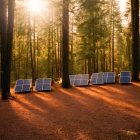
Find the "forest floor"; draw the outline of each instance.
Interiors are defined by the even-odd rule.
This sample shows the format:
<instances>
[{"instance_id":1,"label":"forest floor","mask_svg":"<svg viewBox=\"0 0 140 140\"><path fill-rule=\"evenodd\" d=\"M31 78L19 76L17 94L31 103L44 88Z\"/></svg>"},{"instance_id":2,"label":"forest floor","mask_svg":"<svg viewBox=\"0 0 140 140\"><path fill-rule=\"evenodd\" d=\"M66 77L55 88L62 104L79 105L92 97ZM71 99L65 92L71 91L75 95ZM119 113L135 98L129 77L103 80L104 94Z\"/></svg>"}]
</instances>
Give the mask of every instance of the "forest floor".
<instances>
[{"instance_id":1,"label":"forest floor","mask_svg":"<svg viewBox=\"0 0 140 140\"><path fill-rule=\"evenodd\" d=\"M58 85L52 86L52 92L37 92L22 94L15 94L13 91L12 95L16 98L6 101L0 100L0 140L140 140L140 83L133 83L129 85L112 84L99 86L79 87L73 87L69 89L63 89Z\"/></svg>"}]
</instances>

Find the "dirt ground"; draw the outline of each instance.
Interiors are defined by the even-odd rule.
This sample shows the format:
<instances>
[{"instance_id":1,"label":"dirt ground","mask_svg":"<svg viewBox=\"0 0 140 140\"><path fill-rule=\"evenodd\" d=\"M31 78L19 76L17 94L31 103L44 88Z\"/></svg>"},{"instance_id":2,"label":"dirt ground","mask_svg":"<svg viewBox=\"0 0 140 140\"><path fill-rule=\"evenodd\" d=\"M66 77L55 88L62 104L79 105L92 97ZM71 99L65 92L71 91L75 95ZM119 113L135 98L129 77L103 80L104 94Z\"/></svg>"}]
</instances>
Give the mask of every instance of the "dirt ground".
<instances>
[{"instance_id":1,"label":"dirt ground","mask_svg":"<svg viewBox=\"0 0 140 140\"><path fill-rule=\"evenodd\" d=\"M99 86L79 87L73 87L69 89L64 89L59 86L53 86L51 92L37 92L22 94L11 94L16 98L6 101L0 100L0 140L140 140L140 83L133 83L130 85L126 85L112 84Z\"/></svg>"}]
</instances>

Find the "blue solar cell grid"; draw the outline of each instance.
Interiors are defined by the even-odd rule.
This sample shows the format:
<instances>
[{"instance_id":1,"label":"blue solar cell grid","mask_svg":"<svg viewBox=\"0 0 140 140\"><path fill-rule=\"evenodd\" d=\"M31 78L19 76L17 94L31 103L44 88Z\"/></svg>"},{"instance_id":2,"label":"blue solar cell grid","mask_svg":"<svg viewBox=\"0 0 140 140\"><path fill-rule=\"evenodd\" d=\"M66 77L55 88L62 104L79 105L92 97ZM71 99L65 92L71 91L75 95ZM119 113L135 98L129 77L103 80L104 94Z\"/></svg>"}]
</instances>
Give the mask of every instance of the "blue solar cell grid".
<instances>
[{"instance_id":1,"label":"blue solar cell grid","mask_svg":"<svg viewBox=\"0 0 140 140\"><path fill-rule=\"evenodd\" d=\"M22 92L22 85L16 85L15 90L15 92Z\"/></svg>"},{"instance_id":2,"label":"blue solar cell grid","mask_svg":"<svg viewBox=\"0 0 140 140\"><path fill-rule=\"evenodd\" d=\"M105 83L115 83L115 77L110 77L112 76L108 77L107 78L107 82Z\"/></svg>"},{"instance_id":3,"label":"blue solar cell grid","mask_svg":"<svg viewBox=\"0 0 140 140\"><path fill-rule=\"evenodd\" d=\"M82 77L82 75L75 75L75 80L80 80Z\"/></svg>"},{"instance_id":4,"label":"blue solar cell grid","mask_svg":"<svg viewBox=\"0 0 140 140\"><path fill-rule=\"evenodd\" d=\"M91 84L96 84L97 83L96 80L98 78L91 78Z\"/></svg>"},{"instance_id":5,"label":"blue solar cell grid","mask_svg":"<svg viewBox=\"0 0 140 140\"><path fill-rule=\"evenodd\" d=\"M82 77L82 79L89 79L89 74L83 74Z\"/></svg>"},{"instance_id":6,"label":"blue solar cell grid","mask_svg":"<svg viewBox=\"0 0 140 140\"><path fill-rule=\"evenodd\" d=\"M129 71L127 72L122 72L120 73L120 77L125 76L131 77L130 76L130 72Z\"/></svg>"},{"instance_id":7,"label":"blue solar cell grid","mask_svg":"<svg viewBox=\"0 0 140 140\"><path fill-rule=\"evenodd\" d=\"M51 90L51 83L52 79L51 78L48 78L44 79L37 79L36 82L35 90L40 91L44 91Z\"/></svg>"},{"instance_id":8,"label":"blue solar cell grid","mask_svg":"<svg viewBox=\"0 0 140 140\"><path fill-rule=\"evenodd\" d=\"M47 84L43 84L43 89L44 91L49 90L51 90L51 86Z\"/></svg>"},{"instance_id":9,"label":"blue solar cell grid","mask_svg":"<svg viewBox=\"0 0 140 140\"><path fill-rule=\"evenodd\" d=\"M81 74L77 75L69 75L70 81L71 86L72 85L79 86L87 86L88 85L89 75L90 74Z\"/></svg>"},{"instance_id":10,"label":"blue solar cell grid","mask_svg":"<svg viewBox=\"0 0 140 140\"><path fill-rule=\"evenodd\" d=\"M35 90L40 91L44 90L43 89L42 86L44 85L41 84L39 84L35 86Z\"/></svg>"},{"instance_id":11,"label":"blue solar cell grid","mask_svg":"<svg viewBox=\"0 0 140 140\"><path fill-rule=\"evenodd\" d=\"M103 73L98 73L98 78L103 78Z\"/></svg>"},{"instance_id":12,"label":"blue solar cell grid","mask_svg":"<svg viewBox=\"0 0 140 140\"><path fill-rule=\"evenodd\" d=\"M69 75L70 80L71 79L75 79L75 75Z\"/></svg>"},{"instance_id":13,"label":"blue solar cell grid","mask_svg":"<svg viewBox=\"0 0 140 140\"><path fill-rule=\"evenodd\" d=\"M84 79L82 80L81 81L80 85L83 86L89 85L88 84L88 80Z\"/></svg>"},{"instance_id":14,"label":"blue solar cell grid","mask_svg":"<svg viewBox=\"0 0 140 140\"><path fill-rule=\"evenodd\" d=\"M76 79L74 82L75 87L76 86L80 86L80 84L81 80L77 79L79 80Z\"/></svg>"},{"instance_id":15,"label":"blue solar cell grid","mask_svg":"<svg viewBox=\"0 0 140 140\"><path fill-rule=\"evenodd\" d=\"M115 76L115 72L108 72L108 77L114 77Z\"/></svg>"},{"instance_id":16,"label":"blue solar cell grid","mask_svg":"<svg viewBox=\"0 0 140 140\"><path fill-rule=\"evenodd\" d=\"M15 92L26 92L30 91L31 85L31 81L33 80L29 79L25 79L21 80L18 80L16 81Z\"/></svg>"},{"instance_id":17,"label":"blue solar cell grid","mask_svg":"<svg viewBox=\"0 0 140 140\"><path fill-rule=\"evenodd\" d=\"M16 83L16 85L22 85L24 81L25 80L17 80Z\"/></svg>"},{"instance_id":18,"label":"blue solar cell grid","mask_svg":"<svg viewBox=\"0 0 140 140\"><path fill-rule=\"evenodd\" d=\"M30 90L30 85L23 85L22 90L22 91L27 92L31 91Z\"/></svg>"},{"instance_id":19,"label":"blue solar cell grid","mask_svg":"<svg viewBox=\"0 0 140 140\"><path fill-rule=\"evenodd\" d=\"M120 77L120 83L130 83L131 81L130 77Z\"/></svg>"},{"instance_id":20,"label":"blue solar cell grid","mask_svg":"<svg viewBox=\"0 0 140 140\"><path fill-rule=\"evenodd\" d=\"M44 84L48 84L51 85L51 78L46 78L48 79L44 79Z\"/></svg>"},{"instance_id":21,"label":"blue solar cell grid","mask_svg":"<svg viewBox=\"0 0 140 140\"><path fill-rule=\"evenodd\" d=\"M103 75L103 73L93 73L91 79L91 84L104 84Z\"/></svg>"},{"instance_id":22,"label":"blue solar cell grid","mask_svg":"<svg viewBox=\"0 0 140 140\"><path fill-rule=\"evenodd\" d=\"M130 72L131 71L127 71L125 72L121 72L120 75L120 83L124 84L123 83L125 84L126 82L126 84L129 83L131 83Z\"/></svg>"},{"instance_id":23,"label":"blue solar cell grid","mask_svg":"<svg viewBox=\"0 0 140 140\"><path fill-rule=\"evenodd\" d=\"M98 77L98 73L93 73L92 76L93 78L97 78Z\"/></svg>"},{"instance_id":24,"label":"blue solar cell grid","mask_svg":"<svg viewBox=\"0 0 140 140\"><path fill-rule=\"evenodd\" d=\"M104 72L103 75L103 79L104 83L115 83L115 72Z\"/></svg>"},{"instance_id":25,"label":"blue solar cell grid","mask_svg":"<svg viewBox=\"0 0 140 140\"><path fill-rule=\"evenodd\" d=\"M43 84L44 79L37 79L36 82L36 84Z\"/></svg>"},{"instance_id":26,"label":"blue solar cell grid","mask_svg":"<svg viewBox=\"0 0 140 140\"><path fill-rule=\"evenodd\" d=\"M31 79L25 79L24 81L23 79L23 84L28 85L32 84L31 83Z\"/></svg>"},{"instance_id":27,"label":"blue solar cell grid","mask_svg":"<svg viewBox=\"0 0 140 140\"><path fill-rule=\"evenodd\" d=\"M97 79L96 80L96 84L104 84L103 78L99 78Z\"/></svg>"}]
</instances>

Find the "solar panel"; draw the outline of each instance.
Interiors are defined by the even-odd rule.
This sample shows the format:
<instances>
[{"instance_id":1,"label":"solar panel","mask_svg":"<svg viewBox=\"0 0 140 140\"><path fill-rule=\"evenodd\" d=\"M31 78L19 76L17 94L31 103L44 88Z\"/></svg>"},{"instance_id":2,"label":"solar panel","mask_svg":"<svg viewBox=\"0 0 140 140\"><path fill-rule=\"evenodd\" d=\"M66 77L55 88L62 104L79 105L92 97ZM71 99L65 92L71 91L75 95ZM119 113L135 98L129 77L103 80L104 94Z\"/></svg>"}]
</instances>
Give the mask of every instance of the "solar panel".
<instances>
[{"instance_id":1,"label":"solar panel","mask_svg":"<svg viewBox=\"0 0 140 140\"><path fill-rule=\"evenodd\" d=\"M75 75L69 75L70 80L71 79L75 79Z\"/></svg>"},{"instance_id":2,"label":"solar panel","mask_svg":"<svg viewBox=\"0 0 140 140\"><path fill-rule=\"evenodd\" d=\"M91 79L91 84L104 84L103 75L103 73L93 73Z\"/></svg>"},{"instance_id":3,"label":"solar panel","mask_svg":"<svg viewBox=\"0 0 140 140\"><path fill-rule=\"evenodd\" d=\"M107 76L104 76L103 79L104 83L107 83Z\"/></svg>"},{"instance_id":4,"label":"solar panel","mask_svg":"<svg viewBox=\"0 0 140 140\"><path fill-rule=\"evenodd\" d=\"M115 72L104 72L103 75L103 79L104 83L115 83Z\"/></svg>"},{"instance_id":5,"label":"solar panel","mask_svg":"<svg viewBox=\"0 0 140 140\"><path fill-rule=\"evenodd\" d=\"M96 80L96 84L104 84L103 79L104 78L99 78Z\"/></svg>"},{"instance_id":6,"label":"solar panel","mask_svg":"<svg viewBox=\"0 0 140 140\"><path fill-rule=\"evenodd\" d=\"M43 84L44 79L37 79L36 82L36 84Z\"/></svg>"},{"instance_id":7,"label":"solar panel","mask_svg":"<svg viewBox=\"0 0 140 140\"><path fill-rule=\"evenodd\" d=\"M16 83L16 85L22 85L24 81L25 80L17 80Z\"/></svg>"},{"instance_id":8,"label":"solar panel","mask_svg":"<svg viewBox=\"0 0 140 140\"><path fill-rule=\"evenodd\" d=\"M82 80L81 81L80 85L83 86L89 85L88 84L88 80L84 79Z\"/></svg>"},{"instance_id":9,"label":"solar panel","mask_svg":"<svg viewBox=\"0 0 140 140\"><path fill-rule=\"evenodd\" d=\"M88 85L89 75L90 74L80 74L78 75L69 75L70 83L71 85L80 86L87 86Z\"/></svg>"},{"instance_id":10,"label":"solar panel","mask_svg":"<svg viewBox=\"0 0 140 140\"><path fill-rule=\"evenodd\" d=\"M46 84L50 84L51 86L51 78L46 78L48 79L44 79L44 83Z\"/></svg>"},{"instance_id":11,"label":"solar panel","mask_svg":"<svg viewBox=\"0 0 140 140\"><path fill-rule=\"evenodd\" d=\"M39 84L35 86L35 90L40 91L44 90L43 89L42 85L43 86L42 84Z\"/></svg>"},{"instance_id":12,"label":"solar panel","mask_svg":"<svg viewBox=\"0 0 140 140\"><path fill-rule=\"evenodd\" d=\"M31 87L31 81L33 80L29 79L24 79L22 80L18 80L16 81L15 92L29 92Z\"/></svg>"},{"instance_id":13,"label":"solar panel","mask_svg":"<svg viewBox=\"0 0 140 140\"><path fill-rule=\"evenodd\" d=\"M121 77L125 76L130 77L130 72L129 71L127 72L121 72L120 75Z\"/></svg>"},{"instance_id":14,"label":"solar panel","mask_svg":"<svg viewBox=\"0 0 140 140\"><path fill-rule=\"evenodd\" d=\"M31 83L31 79L25 79L24 81L23 79L23 84L30 85Z\"/></svg>"},{"instance_id":15,"label":"solar panel","mask_svg":"<svg viewBox=\"0 0 140 140\"><path fill-rule=\"evenodd\" d=\"M89 74L82 74L82 79L89 79Z\"/></svg>"},{"instance_id":16,"label":"solar panel","mask_svg":"<svg viewBox=\"0 0 140 140\"><path fill-rule=\"evenodd\" d=\"M96 84L97 83L96 80L98 78L91 78L91 84Z\"/></svg>"},{"instance_id":17,"label":"solar panel","mask_svg":"<svg viewBox=\"0 0 140 140\"><path fill-rule=\"evenodd\" d=\"M51 86L47 84L43 84L43 89L44 91L51 90Z\"/></svg>"},{"instance_id":18,"label":"solar panel","mask_svg":"<svg viewBox=\"0 0 140 140\"><path fill-rule=\"evenodd\" d=\"M77 78L74 82L75 87L76 86L80 86L81 80L77 80Z\"/></svg>"},{"instance_id":19,"label":"solar panel","mask_svg":"<svg viewBox=\"0 0 140 140\"><path fill-rule=\"evenodd\" d=\"M131 83L130 72L130 71L126 72L121 72L120 75L120 83L125 83L123 84L127 83Z\"/></svg>"},{"instance_id":20,"label":"solar panel","mask_svg":"<svg viewBox=\"0 0 140 140\"><path fill-rule=\"evenodd\" d=\"M115 76L115 72L108 72L108 77L114 77Z\"/></svg>"},{"instance_id":21,"label":"solar panel","mask_svg":"<svg viewBox=\"0 0 140 140\"><path fill-rule=\"evenodd\" d=\"M98 73L94 73L93 72L92 77L97 78L98 77Z\"/></svg>"},{"instance_id":22,"label":"solar panel","mask_svg":"<svg viewBox=\"0 0 140 140\"><path fill-rule=\"evenodd\" d=\"M37 79L36 82L35 90L40 91L44 91L51 90L51 83L52 79L51 78L48 78L44 79Z\"/></svg>"},{"instance_id":23,"label":"solar panel","mask_svg":"<svg viewBox=\"0 0 140 140\"><path fill-rule=\"evenodd\" d=\"M75 75L75 79L79 79L79 81L82 77L82 75Z\"/></svg>"},{"instance_id":24,"label":"solar panel","mask_svg":"<svg viewBox=\"0 0 140 140\"><path fill-rule=\"evenodd\" d=\"M30 90L30 85L23 85L22 90L22 91L27 92L31 91Z\"/></svg>"},{"instance_id":25,"label":"solar panel","mask_svg":"<svg viewBox=\"0 0 140 140\"><path fill-rule=\"evenodd\" d=\"M107 82L105 83L115 83L115 77L107 77Z\"/></svg>"},{"instance_id":26,"label":"solar panel","mask_svg":"<svg viewBox=\"0 0 140 140\"><path fill-rule=\"evenodd\" d=\"M16 85L15 90L15 92L22 92L22 85Z\"/></svg>"}]
</instances>

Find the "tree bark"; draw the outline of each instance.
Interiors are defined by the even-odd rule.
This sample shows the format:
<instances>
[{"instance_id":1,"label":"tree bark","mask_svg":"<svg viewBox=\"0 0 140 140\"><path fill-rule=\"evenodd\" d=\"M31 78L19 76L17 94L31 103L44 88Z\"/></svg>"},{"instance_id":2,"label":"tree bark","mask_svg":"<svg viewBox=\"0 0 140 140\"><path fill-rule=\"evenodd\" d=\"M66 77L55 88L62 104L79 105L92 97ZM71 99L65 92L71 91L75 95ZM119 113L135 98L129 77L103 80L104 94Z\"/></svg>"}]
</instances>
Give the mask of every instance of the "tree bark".
<instances>
[{"instance_id":1,"label":"tree bark","mask_svg":"<svg viewBox=\"0 0 140 140\"><path fill-rule=\"evenodd\" d=\"M68 88L70 87L69 76L69 0L63 0L63 17L62 26L63 36L63 40L62 55L62 87L64 88Z\"/></svg>"},{"instance_id":2,"label":"tree bark","mask_svg":"<svg viewBox=\"0 0 140 140\"><path fill-rule=\"evenodd\" d=\"M7 92L10 93L10 82L11 76L10 78L11 69L12 57L12 53L13 39L13 35L14 21L14 14L15 0L9 0L8 3L8 23L7 38L7 72L8 70L7 77Z\"/></svg>"},{"instance_id":3,"label":"tree bark","mask_svg":"<svg viewBox=\"0 0 140 140\"><path fill-rule=\"evenodd\" d=\"M139 69L138 65L139 63L138 59L139 61L138 55L139 57L139 0L131 0L131 6L132 22L132 67L133 65L132 72L132 80L134 81L138 81L139 79Z\"/></svg>"},{"instance_id":4,"label":"tree bark","mask_svg":"<svg viewBox=\"0 0 140 140\"><path fill-rule=\"evenodd\" d=\"M7 38L7 26L6 11L6 1L4 0L0 0L0 16L1 20L0 18L1 23L0 27L1 31L1 72L2 70L1 75L1 81L2 87L1 85L2 89L2 99L8 99L7 88L5 83L7 83L7 79L6 76L7 72L6 65L7 67L6 61L7 63L6 58L7 60L6 56Z\"/></svg>"}]
</instances>

